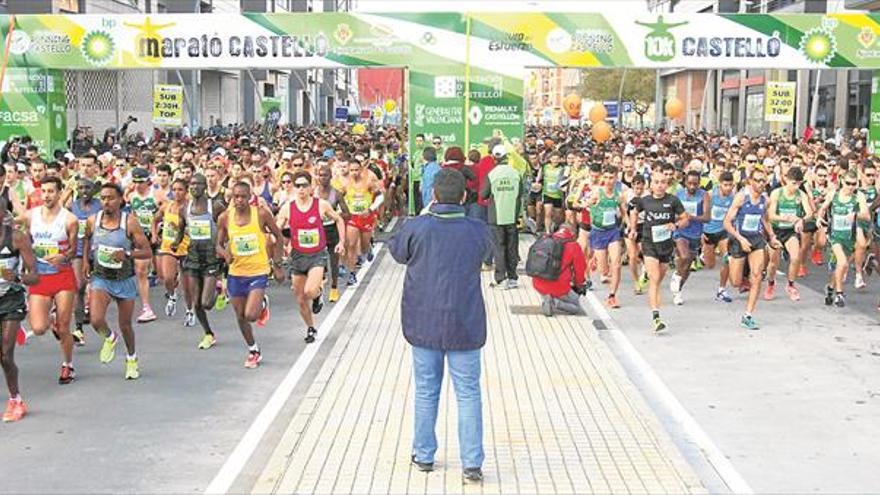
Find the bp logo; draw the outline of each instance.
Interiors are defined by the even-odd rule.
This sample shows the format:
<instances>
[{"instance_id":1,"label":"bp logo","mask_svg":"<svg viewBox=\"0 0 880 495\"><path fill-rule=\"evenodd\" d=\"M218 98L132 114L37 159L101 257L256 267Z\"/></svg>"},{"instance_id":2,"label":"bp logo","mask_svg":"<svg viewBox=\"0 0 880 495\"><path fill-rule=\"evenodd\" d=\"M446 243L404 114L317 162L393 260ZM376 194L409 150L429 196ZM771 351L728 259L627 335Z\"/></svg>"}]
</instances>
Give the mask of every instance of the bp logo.
<instances>
[{"instance_id":1,"label":"bp logo","mask_svg":"<svg viewBox=\"0 0 880 495\"><path fill-rule=\"evenodd\" d=\"M81 50L84 57L90 64L99 66L108 63L114 54L115 46L112 38L107 32L101 31L90 31L83 39L81 45Z\"/></svg>"},{"instance_id":2,"label":"bp logo","mask_svg":"<svg viewBox=\"0 0 880 495\"><path fill-rule=\"evenodd\" d=\"M821 27L815 27L805 32L801 38L799 44L799 49L811 63L828 65L836 54L837 49L836 40L833 30L837 25L837 19L823 18Z\"/></svg>"},{"instance_id":3,"label":"bp logo","mask_svg":"<svg viewBox=\"0 0 880 495\"><path fill-rule=\"evenodd\" d=\"M644 51L645 57L654 62L664 62L674 59L675 53L676 39L669 31L671 29L688 23L687 22L671 23L665 23L661 14L654 23L636 21L636 24L652 29L645 37L644 42Z\"/></svg>"}]
</instances>

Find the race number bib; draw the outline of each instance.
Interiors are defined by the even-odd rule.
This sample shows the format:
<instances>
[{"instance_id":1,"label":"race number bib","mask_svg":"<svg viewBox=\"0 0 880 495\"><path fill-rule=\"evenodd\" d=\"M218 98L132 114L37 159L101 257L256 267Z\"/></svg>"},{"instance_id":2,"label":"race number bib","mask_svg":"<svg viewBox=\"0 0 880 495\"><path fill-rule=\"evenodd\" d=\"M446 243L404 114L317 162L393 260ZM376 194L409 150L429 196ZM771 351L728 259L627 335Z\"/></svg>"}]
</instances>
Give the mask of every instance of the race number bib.
<instances>
[{"instance_id":1,"label":"race number bib","mask_svg":"<svg viewBox=\"0 0 880 495\"><path fill-rule=\"evenodd\" d=\"M35 256L38 258L45 259L52 256L58 255L60 251L59 245L56 241L43 240L39 240L34 243L33 247Z\"/></svg>"},{"instance_id":2,"label":"race number bib","mask_svg":"<svg viewBox=\"0 0 880 495\"><path fill-rule=\"evenodd\" d=\"M78 227L77 238L82 240L85 236L87 225L87 219L79 219L78 222Z\"/></svg>"},{"instance_id":3,"label":"race number bib","mask_svg":"<svg viewBox=\"0 0 880 495\"><path fill-rule=\"evenodd\" d=\"M320 241L320 235L318 229L299 229L297 237L299 245L303 248L314 248L318 246Z\"/></svg>"},{"instance_id":4,"label":"race number bib","mask_svg":"<svg viewBox=\"0 0 880 495\"><path fill-rule=\"evenodd\" d=\"M617 210L604 210L602 220L602 225L607 226L615 224L617 219Z\"/></svg>"},{"instance_id":5,"label":"race number bib","mask_svg":"<svg viewBox=\"0 0 880 495\"><path fill-rule=\"evenodd\" d=\"M747 232L758 232L760 226L762 215L758 214L745 214L742 224L742 231Z\"/></svg>"},{"instance_id":6,"label":"race number bib","mask_svg":"<svg viewBox=\"0 0 880 495\"><path fill-rule=\"evenodd\" d=\"M672 233L667 224L662 225L658 225L652 226L651 230L652 236L652 241L656 243L667 241L671 238Z\"/></svg>"},{"instance_id":7,"label":"race number bib","mask_svg":"<svg viewBox=\"0 0 880 495\"><path fill-rule=\"evenodd\" d=\"M189 235L190 239L195 241L210 240L211 238L211 224L210 220L191 220L189 224Z\"/></svg>"},{"instance_id":8,"label":"race number bib","mask_svg":"<svg viewBox=\"0 0 880 495\"><path fill-rule=\"evenodd\" d=\"M716 221L722 221L726 215L728 209L722 206L716 206L712 206L711 213L711 220Z\"/></svg>"},{"instance_id":9,"label":"race number bib","mask_svg":"<svg viewBox=\"0 0 880 495\"><path fill-rule=\"evenodd\" d=\"M780 216L797 215L797 208L779 208L778 212ZM789 222L779 222L779 228L788 229L793 227L793 223Z\"/></svg>"},{"instance_id":10,"label":"race number bib","mask_svg":"<svg viewBox=\"0 0 880 495\"><path fill-rule=\"evenodd\" d=\"M259 251L257 236L256 234L245 234L236 236L231 240L234 248L234 254L238 256L251 256L256 255Z\"/></svg>"},{"instance_id":11,"label":"race number bib","mask_svg":"<svg viewBox=\"0 0 880 495\"><path fill-rule=\"evenodd\" d=\"M153 213L148 210L140 210L135 213L137 221L143 230L147 231L151 230L153 219Z\"/></svg>"},{"instance_id":12,"label":"race number bib","mask_svg":"<svg viewBox=\"0 0 880 495\"><path fill-rule=\"evenodd\" d=\"M362 194L354 194L352 200L351 207L352 213L359 214L366 212L369 207L366 197Z\"/></svg>"},{"instance_id":13,"label":"race number bib","mask_svg":"<svg viewBox=\"0 0 880 495\"><path fill-rule=\"evenodd\" d=\"M121 269L123 262L115 260L115 253L123 251L123 248L99 245L97 251L97 261L100 266L110 269Z\"/></svg>"},{"instance_id":14,"label":"race number bib","mask_svg":"<svg viewBox=\"0 0 880 495\"><path fill-rule=\"evenodd\" d=\"M833 215L832 220L832 230L838 232L846 232L852 230L853 222L849 215Z\"/></svg>"},{"instance_id":15,"label":"race number bib","mask_svg":"<svg viewBox=\"0 0 880 495\"><path fill-rule=\"evenodd\" d=\"M698 201L682 201L684 209L688 215L695 216L697 215Z\"/></svg>"},{"instance_id":16,"label":"race number bib","mask_svg":"<svg viewBox=\"0 0 880 495\"><path fill-rule=\"evenodd\" d=\"M166 223L163 229L163 239L167 241L172 242L176 241L178 234L178 230L176 224Z\"/></svg>"}]
</instances>

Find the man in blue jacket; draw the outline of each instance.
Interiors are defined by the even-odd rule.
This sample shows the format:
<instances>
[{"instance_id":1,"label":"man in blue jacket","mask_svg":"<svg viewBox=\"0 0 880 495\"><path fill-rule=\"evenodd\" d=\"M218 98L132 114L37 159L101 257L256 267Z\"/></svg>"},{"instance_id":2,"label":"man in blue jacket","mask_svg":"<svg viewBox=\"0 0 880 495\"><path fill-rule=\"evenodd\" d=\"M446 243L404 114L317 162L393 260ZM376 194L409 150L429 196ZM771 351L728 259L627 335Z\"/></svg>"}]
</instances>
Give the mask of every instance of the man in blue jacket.
<instances>
[{"instance_id":1,"label":"man in blue jacket","mask_svg":"<svg viewBox=\"0 0 880 495\"><path fill-rule=\"evenodd\" d=\"M423 150L422 154L424 162L424 166L422 170L421 188L422 202L422 207L427 207L430 202L433 198L433 189L436 176L441 168L438 162L436 151L433 147L428 146Z\"/></svg>"},{"instance_id":2,"label":"man in blue jacket","mask_svg":"<svg viewBox=\"0 0 880 495\"><path fill-rule=\"evenodd\" d=\"M466 217L463 204L466 198L465 177L455 169L443 169L436 174L433 183L433 204L426 213L406 222L401 229L389 242L390 253L397 262L407 265L401 308L401 319L404 336L412 348L415 389L415 417L412 462L421 471L432 471L437 444L435 429L445 361L448 365L458 402L458 433L463 476L467 482L481 482L484 457L480 378L481 349L486 342L486 315L480 279L482 261L492 248L491 235L485 223L478 219Z\"/></svg>"}]
</instances>

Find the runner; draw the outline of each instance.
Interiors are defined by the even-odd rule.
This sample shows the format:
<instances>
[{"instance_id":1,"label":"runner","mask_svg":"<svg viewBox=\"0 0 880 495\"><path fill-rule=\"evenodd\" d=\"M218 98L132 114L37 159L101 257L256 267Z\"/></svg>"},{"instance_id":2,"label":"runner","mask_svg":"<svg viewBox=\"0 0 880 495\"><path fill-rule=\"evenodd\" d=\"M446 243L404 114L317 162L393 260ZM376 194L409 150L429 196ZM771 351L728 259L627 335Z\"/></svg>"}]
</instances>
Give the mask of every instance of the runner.
<instances>
[{"instance_id":1,"label":"runner","mask_svg":"<svg viewBox=\"0 0 880 495\"><path fill-rule=\"evenodd\" d=\"M780 187L773 190L770 195L769 202L768 215L775 234L780 243L788 254L789 264L787 272L787 283L786 291L792 301L800 300L800 293L794 284L800 269L801 257L800 235L803 231L805 220L812 218L813 211L807 194L800 190L803 180L803 173L800 168L789 168ZM781 250L770 249L770 260L766 271L768 284L764 294L764 300L773 300L775 291L776 272L780 265Z\"/></svg>"},{"instance_id":2,"label":"runner","mask_svg":"<svg viewBox=\"0 0 880 495\"><path fill-rule=\"evenodd\" d=\"M672 237L673 232L686 226L688 222L688 216L680 200L667 192L668 184L667 178L662 174L653 174L651 178L651 194L642 197L635 204L635 209L630 212L630 225L637 225L639 213L645 212L642 233L642 251L649 282L649 303L652 313L652 320L655 333L660 333L667 328L660 315L660 287L669 265L673 258L674 244ZM636 240L637 232L633 230L629 233L630 239Z\"/></svg>"},{"instance_id":3,"label":"runner","mask_svg":"<svg viewBox=\"0 0 880 495\"><path fill-rule=\"evenodd\" d=\"M159 210L153 220L152 228L154 244L159 244L158 255L160 269L159 273L164 283L166 303L165 308L165 315L171 317L175 316L177 308L179 273L180 262L188 251L189 237L184 230L184 239L177 243L178 233L182 231L180 213L187 203L187 185L182 179L177 179L172 184L173 200L166 203ZM190 298L185 286L184 291L187 311L191 311L193 302ZM161 239L159 235L159 223L163 223Z\"/></svg>"},{"instance_id":4,"label":"runner","mask_svg":"<svg viewBox=\"0 0 880 495\"><path fill-rule=\"evenodd\" d=\"M238 325L248 347L248 354L245 364L245 368L256 368L262 360L261 351L254 339L251 323L256 321L259 326L265 325L269 317L269 301L264 292L268 282L268 275L272 270L277 281L282 281L284 276L280 266L282 255L282 242L275 242L271 263L267 249L266 234L271 234L280 240L282 235L275 223L270 211L249 204L252 194L249 184L240 182L233 186L233 205L218 217L217 253L224 258L228 267L228 293L236 312Z\"/></svg>"},{"instance_id":5,"label":"runner","mask_svg":"<svg viewBox=\"0 0 880 495\"><path fill-rule=\"evenodd\" d=\"M719 272L719 285L715 294L715 300L731 304L732 298L726 289L729 281L728 239L723 222L732 203L736 193L734 189L734 177L732 172L726 171L720 174L718 183L711 192L711 202L710 219L703 227L703 255L706 267L710 269L714 268L719 256L722 262Z\"/></svg>"},{"instance_id":6,"label":"runner","mask_svg":"<svg viewBox=\"0 0 880 495\"><path fill-rule=\"evenodd\" d=\"M620 242L621 226L621 219L625 213L626 204L625 197L616 188L618 170L612 165L607 165L603 172L603 178L602 187L593 190L589 199L590 216L592 220L592 229L590 233L590 248L595 254L601 273L610 273L610 279L609 294L605 303L612 308L619 308L620 304L616 297L620 282L621 264L621 246Z\"/></svg>"},{"instance_id":7,"label":"runner","mask_svg":"<svg viewBox=\"0 0 880 495\"><path fill-rule=\"evenodd\" d=\"M855 276L854 285L855 289L862 289L866 287L865 276L865 269L868 263L868 254L871 250L873 235L873 218L870 220L857 220L856 244L854 256ZM861 184L859 190L865 197L866 205L872 205L878 196L878 192L876 187L877 171L872 161L866 160L859 175Z\"/></svg>"},{"instance_id":8,"label":"runner","mask_svg":"<svg viewBox=\"0 0 880 495\"><path fill-rule=\"evenodd\" d=\"M305 342L310 343L314 342L317 331L314 326L314 315L320 312L323 306L322 297L322 287L325 267L328 260L328 249L339 255L344 254L344 242L340 240L337 233L333 243L328 237L324 223L330 221L336 226L337 232L345 227L343 219L328 201L312 195L312 178L308 172L300 171L293 174L293 184L296 196L282 206L276 221L290 240L291 250L289 265L292 281L292 289L298 303L301 316L307 327ZM329 179L324 183L329 186ZM324 174L329 175L329 169Z\"/></svg>"},{"instance_id":9,"label":"runner","mask_svg":"<svg viewBox=\"0 0 880 495\"><path fill-rule=\"evenodd\" d=\"M824 203L820 208L817 216L820 220L820 226L827 227L831 253L829 268L833 269L826 289L825 304L840 307L845 307L844 280L853 254L855 250L857 220L870 221L870 215L866 202L864 194L857 190L859 185L858 174L854 171L849 171L839 179L839 190L829 195ZM830 214L830 222L825 220L826 214Z\"/></svg>"},{"instance_id":10,"label":"runner","mask_svg":"<svg viewBox=\"0 0 880 495\"><path fill-rule=\"evenodd\" d=\"M685 177L685 186L675 193L685 209L689 219L688 224L674 233L673 237L676 248L675 268L670 281L670 289L673 295L673 301L675 305L683 305L682 289L690 275L692 263L700 252L703 226L711 217L711 195L700 187L701 175L698 170L689 170Z\"/></svg>"},{"instance_id":11,"label":"runner","mask_svg":"<svg viewBox=\"0 0 880 495\"><path fill-rule=\"evenodd\" d=\"M365 170L360 162L354 160L349 163L348 177L342 189L347 208L351 215L347 222L346 233L346 244L345 249L349 274L348 287L358 284L357 275L359 256L366 253L370 261L372 255L371 250L371 238L376 223L378 207L384 202L383 191L371 172Z\"/></svg>"},{"instance_id":12,"label":"runner","mask_svg":"<svg viewBox=\"0 0 880 495\"><path fill-rule=\"evenodd\" d=\"M802 236L801 259L803 261L799 276L803 277L807 276L806 261L809 255L814 265L821 265L823 260L822 252L827 244L826 230L818 228L819 216L805 222L804 232ZM823 164L817 164L813 170L812 177L807 187L810 197L812 210L816 212L825 201L827 195L832 189L829 183L829 171Z\"/></svg>"},{"instance_id":13,"label":"runner","mask_svg":"<svg viewBox=\"0 0 880 495\"><path fill-rule=\"evenodd\" d=\"M764 234L769 234L770 246L774 249L781 248L767 218L767 198L764 192L766 181L766 175L762 168L753 167L749 175L748 186L736 195L724 220L724 227L729 235L730 265L730 275L734 286L739 287L744 283L743 276L746 260L748 261L749 275L749 289L745 312L741 319L741 326L749 330L756 330L760 328L753 316L760 292L763 271L765 267L765 248L768 244Z\"/></svg>"},{"instance_id":14,"label":"runner","mask_svg":"<svg viewBox=\"0 0 880 495\"><path fill-rule=\"evenodd\" d=\"M643 268L641 248L643 226L645 215L645 211L636 211L636 203L645 195L645 179L643 175L637 174L632 177L630 181L631 187L626 194L627 198L626 205L626 218L627 225L625 238L629 267L633 282L635 295L642 295L648 284L647 272ZM635 210L638 223L629 224L630 215ZM630 238L629 234L633 231L637 232L635 238Z\"/></svg>"},{"instance_id":15,"label":"runner","mask_svg":"<svg viewBox=\"0 0 880 495\"><path fill-rule=\"evenodd\" d=\"M177 236L170 246L173 253L183 241L185 232L189 238L187 253L182 263L185 278L184 289L187 293L187 300L194 301L194 310L187 309L184 325L188 327L194 326L197 318L205 334L198 345L199 349L206 350L216 344L216 338L207 319L207 310L214 308L217 295L217 283L221 268L221 261L217 256L215 245L217 234L216 222L220 214L225 210L226 206L221 199L210 200L206 197L207 179L203 174L195 174L190 183L191 200L178 213L181 223Z\"/></svg>"},{"instance_id":16,"label":"runner","mask_svg":"<svg viewBox=\"0 0 880 495\"><path fill-rule=\"evenodd\" d=\"M77 288L71 261L75 256L78 233L78 225L76 217L59 203L63 185L59 178L48 178L41 184L43 205L29 211L24 220L31 237L40 281L29 289L28 305L30 326L34 334L41 335L51 328L60 342L63 359L59 380L59 384L70 384L75 378L73 363L73 338L70 332L70 325L73 314L74 300ZM53 304L55 309L53 322L52 313Z\"/></svg>"},{"instance_id":17,"label":"runner","mask_svg":"<svg viewBox=\"0 0 880 495\"><path fill-rule=\"evenodd\" d=\"M343 194L332 186L332 169L326 162L318 166L317 172L318 184L316 190L317 197L328 202L334 211L339 212L344 219L350 217L347 204L343 199ZM340 254L334 249L328 249L330 256L330 282L331 286L328 301L335 304L339 299L338 283L340 262ZM328 217L323 219L323 225L327 240L328 246L335 246L341 238L340 234L345 228L340 231L334 219Z\"/></svg>"},{"instance_id":18,"label":"runner","mask_svg":"<svg viewBox=\"0 0 880 495\"><path fill-rule=\"evenodd\" d=\"M137 287L133 259L148 260L152 255L152 250L138 222L133 215L122 212L123 190L119 185L107 183L101 187L100 196L102 210L88 220L84 242L84 252L90 254L83 259L83 278L90 280L90 292L91 325L105 339L99 357L101 363L107 364L113 361L118 340L118 334L111 330L107 321L107 309L112 300L117 303L118 323L127 351L126 364L124 378L130 381L140 377L132 320L137 294Z\"/></svg>"},{"instance_id":19,"label":"runner","mask_svg":"<svg viewBox=\"0 0 880 495\"><path fill-rule=\"evenodd\" d=\"M9 395L7 406L2 418L4 422L13 422L21 420L28 410L27 406L20 395L17 366L14 359L16 340L21 324L27 315L26 292L25 285L32 286L39 281L34 254L31 247L30 239L14 227L12 215L7 214L9 200L3 194L0 198L0 334L2 334L2 346L0 346L0 358Z\"/></svg>"},{"instance_id":20,"label":"runner","mask_svg":"<svg viewBox=\"0 0 880 495\"><path fill-rule=\"evenodd\" d=\"M132 172L132 180L134 187L127 198L132 212L145 234L151 232L154 219L162 206L167 202L167 197L163 197L161 192L152 188L150 181L150 175L148 170L143 168L135 168ZM135 271L137 279L138 291L142 306L142 310L137 319L137 323L144 323L153 321L157 318L150 304L149 295L150 284L149 277L152 263L159 272L158 258L154 255L151 260L134 260ZM155 252L158 247L158 243L151 246Z\"/></svg>"},{"instance_id":21,"label":"runner","mask_svg":"<svg viewBox=\"0 0 880 495\"><path fill-rule=\"evenodd\" d=\"M542 201L544 209L544 225L546 234L551 234L555 231L555 227L561 223L563 219L563 193L560 184L563 179L564 169L560 162L562 157L558 150L550 153L549 162L543 165L540 179L542 187Z\"/></svg>"},{"instance_id":22,"label":"runner","mask_svg":"<svg viewBox=\"0 0 880 495\"><path fill-rule=\"evenodd\" d=\"M72 203L72 212L76 217L78 225L76 256L73 262L73 269L76 277L77 291L75 297L75 328L72 334L76 345L81 346L85 345L85 336L83 330L83 325L89 323L89 315L87 309L87 287L86 280L82 278L83 248L83 239L85 235L87 221L89 217L97 213L101 208L100 201L94 198L98 192L93 182L86 178L81 178L78 182L77 188L78 192L77 197Z\"/></svg>"}]
</instances>

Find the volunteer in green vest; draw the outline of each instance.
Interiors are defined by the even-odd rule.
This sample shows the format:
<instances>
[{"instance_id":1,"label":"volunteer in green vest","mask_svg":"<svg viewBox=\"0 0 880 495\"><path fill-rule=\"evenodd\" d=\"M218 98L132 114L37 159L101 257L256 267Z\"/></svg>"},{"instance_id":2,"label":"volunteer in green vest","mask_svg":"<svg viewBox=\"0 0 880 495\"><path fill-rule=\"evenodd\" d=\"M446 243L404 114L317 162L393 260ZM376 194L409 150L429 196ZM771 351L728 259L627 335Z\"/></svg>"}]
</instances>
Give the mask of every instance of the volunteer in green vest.
<instances>
[{"instance_id":1,"label":"volunteer in green vest","mask_svg":"<svg viewBox=\"0 0 880 495\"><path fill-rule=\"evenodd\" d=\"M507 289L512 289L518 287L518 277L516 269L519 259L517 222L519 218L524 191L520 175L509 163L506 149L502 143L492 148L492 154L496 161L496 165L489 174L480 192L480 198L489 200L488 223L491 227L494 235L495 269L495 285Z\"/></svg>"}]
</instances>

